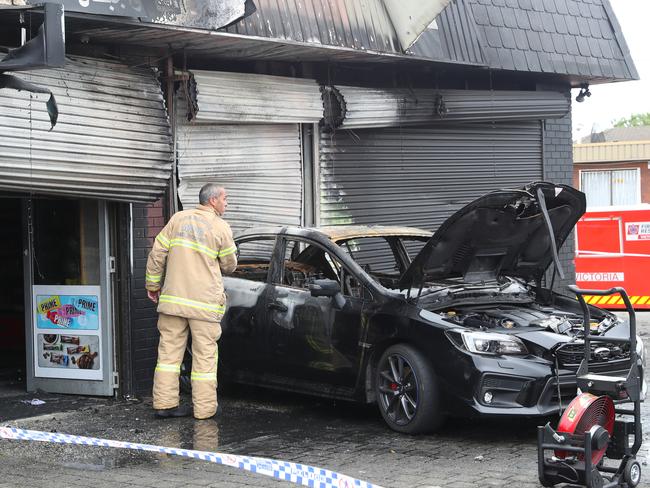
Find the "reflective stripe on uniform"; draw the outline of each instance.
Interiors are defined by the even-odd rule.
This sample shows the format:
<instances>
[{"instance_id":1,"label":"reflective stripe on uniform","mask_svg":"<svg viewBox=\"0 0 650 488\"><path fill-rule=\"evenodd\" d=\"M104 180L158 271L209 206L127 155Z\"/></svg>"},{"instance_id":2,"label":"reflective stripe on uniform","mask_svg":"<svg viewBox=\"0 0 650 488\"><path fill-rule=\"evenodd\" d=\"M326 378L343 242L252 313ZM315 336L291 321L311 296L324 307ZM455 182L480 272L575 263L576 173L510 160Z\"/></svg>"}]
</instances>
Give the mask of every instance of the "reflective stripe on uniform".
<instances>
[{"instance_id":1,"label":"reflective stripe on uniform","mask_svg":"<svg viewBox=\"0 0 650 488\"><path fill-rule=\"evenodd\" d=\"M162 275L152 275L146 274L145 277L146 281L152 282L153 283L157 283L161 281L162 277Z\"/></svg>"},{"instance_id":2,"label":"reflective stripe on uniform","mask_svg":"<svg viewBox=\"0 0 650 488\"><path fill-rule=\"evenodd\" d=\"M195 241L179 238L175 238L171 240L170 247L183 247L198 251L205 254L214 259L216 259L219 254L218 252L206 246Z\"/></svg>"},{"instance_id":3,"label":"reflective stripe on uniform","mask_svg":"<svg viewBox=\"0 0 650 488\"><path fill-rule=\"evenodd\" d=\"M236 246L231 246L231 247L224 249L223 249L218 253L219 257L224 257L235 253L237 249Z\"/></svg>"},{"instance_id":4,"label":"reflective stripe on uniform","mask_svg":"<svg viewBox=\"0 0 650 488\"><path fill-rule=\"evenodd\" d=\"M217 377L217 375L216 371L214 372L204 373L192 372L191 375L191 380L194 381L216 381Z\"/></svg>"},{"instance_id":5,"label":"reflective stripe on uniform","mask_svg":"<svg viewBox=\"0 0 650 488\"><path fill-rule=\"evenodd\" d=\"M170 241L164 235L160 234L159 233L156 237L156 239L165 249L169 249L170 245Z\"/></svg>"},{"instance_id":6,"label":"reflective stripe on uniform","mask_svg":"<svg viewBox=\"0 0 650 488\"><path fill-rule=\"evenodd\" d=\"M180 372L181 365L179 363L178 365L168 364L157 363L156 368L155 366L155 371L163 372L167 372L179 374Z\"/></svg>"},{"instance_id":7,"label":"reflective stripe on uniform","mask_svg":"<svg viewBox=\"0 0 650 488\"><path fill-rule=\"evenodd\" d=\"M212 304L207 303L169 295L160 295L159 302L180 305L221 314L225 314L225 306Z\"/></svg>"}]
</instances>

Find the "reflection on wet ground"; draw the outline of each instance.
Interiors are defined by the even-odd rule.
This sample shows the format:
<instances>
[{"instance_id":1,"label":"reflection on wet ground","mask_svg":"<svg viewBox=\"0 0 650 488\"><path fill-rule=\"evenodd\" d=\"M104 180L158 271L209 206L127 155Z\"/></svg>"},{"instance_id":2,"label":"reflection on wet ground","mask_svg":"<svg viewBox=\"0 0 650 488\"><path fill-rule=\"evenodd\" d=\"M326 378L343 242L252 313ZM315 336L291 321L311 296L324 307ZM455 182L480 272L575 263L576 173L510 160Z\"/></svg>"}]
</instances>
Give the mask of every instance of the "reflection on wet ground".
<instances>
[{"instance_id":1,"label":"reflection on wet ground","mask_svg":"<svg viewBox=\"0 0 650 488\"><path fill-rule=\"evenodd\" d=\"M56 395L27 394L17 389L0 392L0 424L50 432L57 432L171 447L264 457L320 466L389 486L400 488L446 486L448 481L458 481L457 486L537 486L536 426L545 423L544 419L520 420L450 419L437 434L412 437L395 433L385 426L376 406L367 406L240 386L220 385L219 395L222 412L216 419L197 421L191 418L159 419L154 417L150 400L132 401ZM0 440L0 487L28 486L21 482L5 481L14 473L30 477L30 488L68 486L161 488L166 486L238 488L243 487L275 487L279 484L272 479L209 463L168 455L129 450ZM644 444L637 457L645 468L650 460L650 401L642 405ZM50 479L62 472L69 477L71 472L79 479L77 484L51 484ZM21 403L32 398L46 399L46 404L38 406ZM644 338L649 337L650 326L639 331ZM123 484L118 481L119 476L127 481Z\"/></svg>"},{"instance_id":2,"label":"reflection on wet ground","mask_svg":"<svg viewBox=\"0 0 650 488\"><path fill-rule=\"evenodd\" d=\"M392 440L404 437L387 429L375 407L323 400L295 395L238 387L220 395L222 414L215 419L197 420L191 418L159 419L154 417L149 400L138 402L118 402L106 401L105 405L82 408L73 412L45 416L31 420L8 422L16 427L127 441L193 450L225 452L290 460L299 458L306 449L318 445L328 449L337 444L376 445L380 449L391 444ZM45 455L69 460L63 464L69 468L92 471L140 465L182 464L189 461L169 455L117 449L92 448L68 457L65 453L74 450L74 446L53 445ZM486 441L494 432L503 432L504 424L495 421L492 428L483 424L479 430L473 422L451 420L436 439L436 443L460 437L477 442ZM510 441L529 441L534 438L534 423L523 421L521 429L513 429L510 421L507 437ZM36 446L20 443L26 454ZM428 448L422 445L422 454L427 455ZM417 446L410 446L411 452L418 452Z\"/></svg>"},{"instance_id":3,"label":"reflection on wet ground","mask_svg":"<svg viewBox=\"0 0 650 488\"><path fill-rule=\"evenodd\" d=\"M327 468L389 486L402 487L425 486L441 486L441 480L465 480L465 486L504 486L502 477L505 472L517 482L512 486L531 486L523 483L536 481L536 427L543 420L482 420L450 419L438 434L412 437L393 432L385 426L375 405L366 406L244 387L231 387L220 392L221 415L214 419L197 421L191 418L159 419L154 417L150 400L128 402L105 400L99 405L85 405L73 411L8 422L19 428L59 432L185 449L248 455L297 462ZM221 486L225 479L224 487L272 487L278 484L272 479L209 463L170 455L131 450L8 441L0 441L0 476L10 469L26 469L25 465L41 466L41 473L62 468L75 475L104 480L98 487L119 486L111 483L115 476L149 477L151 482L132 482L128 486L154 488L165 486ZM164 480L169 476L176 476L177 485L157 484L152 480ZM638 458L647 460L647 444ZM416 484L423 475L430 483ZM649 408L644 405L644 419L648 418ZM44 483L31 486L54 487Z\"/></svg>"}]
</instances>

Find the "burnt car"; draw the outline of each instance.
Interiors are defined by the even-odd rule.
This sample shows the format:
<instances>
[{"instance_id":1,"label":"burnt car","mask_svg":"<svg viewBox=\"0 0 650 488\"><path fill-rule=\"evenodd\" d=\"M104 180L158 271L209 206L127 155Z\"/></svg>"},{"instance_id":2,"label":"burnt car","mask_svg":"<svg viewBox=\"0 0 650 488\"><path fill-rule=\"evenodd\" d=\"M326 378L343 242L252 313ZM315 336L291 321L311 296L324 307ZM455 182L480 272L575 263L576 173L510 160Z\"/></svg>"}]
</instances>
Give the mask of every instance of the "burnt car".
<instances>
[{"instance_id":1,"label":"burnt car","mask_svg":"<svg viewBox=\"0 0 650 488\"><path fill-rule=\"evenodd\" d=\"M220 375L232 381L359 402L376 402L385 421L394 430L407 433L427 432L439 427L447 414L490 416L547 416L567 405L576 393L576 371L583 356L583 319L577 298L551 291L553 269L558 266L557 251L585 210L585 195L569 186L538 182L521 189L494 191L461 208L433 233L415 228L379 226L293 227L250 229L236 238L240 262L234 275L224 278L229 301L220 346ZM629 343L598 343L599 353L593 355L593 371L610 374L628 371L630 359ZM628 322L607 311L591 306L591 333L607 337L629 337ZM640 357L644 360L643 345L639 339Z\"/></svg>"}]
</instances>

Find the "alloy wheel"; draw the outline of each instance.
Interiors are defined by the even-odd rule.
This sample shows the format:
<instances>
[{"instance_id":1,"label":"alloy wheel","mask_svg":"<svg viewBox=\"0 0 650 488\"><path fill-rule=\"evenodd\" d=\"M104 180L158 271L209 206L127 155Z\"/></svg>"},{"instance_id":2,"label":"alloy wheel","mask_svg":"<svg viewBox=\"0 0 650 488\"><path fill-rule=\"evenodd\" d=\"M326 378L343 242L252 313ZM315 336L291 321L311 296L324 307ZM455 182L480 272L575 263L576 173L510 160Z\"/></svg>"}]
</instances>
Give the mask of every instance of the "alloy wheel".
<instances>
[{"instance_id":1,"label":"alloy wheel","mask_svg":"<svg viewBox=\"0 0 650 488\"><path fill-rule=\"evenodd\" d=\"M418 409L418 379L410 363L402 356L398 354L393 354L386 357L384 362L380 365L379 378L379 400L384 410L391 421L398 425L407 425L415 416Z\"/></svg>"}]
</instances>

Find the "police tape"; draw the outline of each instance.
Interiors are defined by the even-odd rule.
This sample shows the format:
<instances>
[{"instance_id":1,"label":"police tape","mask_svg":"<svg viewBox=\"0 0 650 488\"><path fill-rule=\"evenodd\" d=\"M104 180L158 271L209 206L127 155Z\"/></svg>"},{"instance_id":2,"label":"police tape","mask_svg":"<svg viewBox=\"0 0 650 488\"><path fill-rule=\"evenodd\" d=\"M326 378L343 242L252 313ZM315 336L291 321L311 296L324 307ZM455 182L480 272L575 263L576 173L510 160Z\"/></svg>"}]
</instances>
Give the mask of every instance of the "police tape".
<instances>
[{"instance_id":1,"label":"police tape","mask_svg":"<svg viewBox=\"0 0 650 488\"><path fill-rule=\"evenodd\" d=\"M12 440L19 440L125 449L167 454L201 460L233 467L297 484L314 488L382 488L377 485L322 468L301 464L256 457L175 448L81 436L21 429L10 427L0 427L0 438Z\"/></svg>"}]
</instances>

